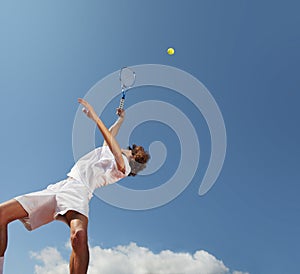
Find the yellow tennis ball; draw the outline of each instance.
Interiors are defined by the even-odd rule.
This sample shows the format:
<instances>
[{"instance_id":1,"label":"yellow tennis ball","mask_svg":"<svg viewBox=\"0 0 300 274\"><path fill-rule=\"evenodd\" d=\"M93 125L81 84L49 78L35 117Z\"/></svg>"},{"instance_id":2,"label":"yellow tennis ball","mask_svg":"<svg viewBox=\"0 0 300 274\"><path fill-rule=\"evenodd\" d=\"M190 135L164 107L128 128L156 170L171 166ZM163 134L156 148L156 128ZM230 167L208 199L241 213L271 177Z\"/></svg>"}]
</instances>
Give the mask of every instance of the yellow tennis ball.
<instances>
[{"instance_id":1,"label":"yellow tennis ball","mask_svg":"<svg viewBox=\"0 0 300 274\"><path fill-rule=\"evenodd\" d=\"M175 52L174 48L169 48L168 47L167 52L169 55L173 55Z\"/></svg>"}]
</instances>

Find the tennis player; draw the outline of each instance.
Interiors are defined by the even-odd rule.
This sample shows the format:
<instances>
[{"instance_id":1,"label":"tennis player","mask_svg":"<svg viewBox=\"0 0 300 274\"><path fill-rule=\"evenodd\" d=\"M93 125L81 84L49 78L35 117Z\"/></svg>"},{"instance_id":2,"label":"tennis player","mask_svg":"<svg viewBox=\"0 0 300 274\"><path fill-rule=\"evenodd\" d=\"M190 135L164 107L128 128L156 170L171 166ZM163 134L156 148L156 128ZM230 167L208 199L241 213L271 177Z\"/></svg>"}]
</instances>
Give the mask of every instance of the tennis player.
<instances>
[{"instance_id":1,"label":"tennis player","mask_svg":"<svg viewBox=\"0 0 300 274\"><path fill-rule=\"evenodd\" d=\"M49 186L44 190L19 196L0 205L0 274L4 273L3 272L4 255L7 247L7 225L11 222L18 219L22 222L28 230L33 230L54 220L60 220L65 222L70 228L70 238L72 249L70 260L69 269L71 274L86 274L88 268L89 260L88 237L87 233L89 206L89 202L95 189L107 185L114 183L127 176L134 176L140 171L145 168L147 162L150 157L143 147L134 145L132 148L125 149L121 149L115 138L123 122L125 114L124 110L117 109L118 119L108 130L89 103L83 99L78 99L78 102L83 105L85 114L96 123L104 138L104 143L102 147L97 148L81 158L76 163L68 174L66 179Z\"/></svg>"}]
</instances>

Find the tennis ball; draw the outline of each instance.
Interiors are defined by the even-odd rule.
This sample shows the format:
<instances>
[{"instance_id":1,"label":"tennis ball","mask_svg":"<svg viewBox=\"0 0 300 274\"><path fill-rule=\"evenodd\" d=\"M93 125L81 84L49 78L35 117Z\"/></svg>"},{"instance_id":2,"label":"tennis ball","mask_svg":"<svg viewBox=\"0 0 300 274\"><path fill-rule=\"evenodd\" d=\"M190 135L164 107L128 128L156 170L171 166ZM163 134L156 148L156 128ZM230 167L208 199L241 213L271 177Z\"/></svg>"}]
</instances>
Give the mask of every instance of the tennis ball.
<instances>
[{"instance_id":1,"label":"tennis ball","mask_svg":"<svg viewBox=\"0 0 300 274\"><path fill-rule=\"evenodd\" d=\"M173 55L175 52L174 48L171 48L171 47L167 49L167 53L170 55Z\"/></svg>"}]
</instances>

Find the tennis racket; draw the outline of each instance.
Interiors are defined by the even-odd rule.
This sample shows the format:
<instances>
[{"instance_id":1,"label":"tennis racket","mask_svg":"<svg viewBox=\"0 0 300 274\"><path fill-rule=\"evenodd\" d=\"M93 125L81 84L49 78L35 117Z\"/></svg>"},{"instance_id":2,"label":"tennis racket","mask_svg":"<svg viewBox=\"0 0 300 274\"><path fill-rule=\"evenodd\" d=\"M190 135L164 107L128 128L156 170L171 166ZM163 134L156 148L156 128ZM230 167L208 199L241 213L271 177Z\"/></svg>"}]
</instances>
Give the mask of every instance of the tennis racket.
<instances>
[{"instance_id":1,"label":"tennis racket","mask_svg":"<svg viewBox=\"0 0 300 274\"><path fill-rule=\"evenodd\" d=\"M120 100L119 109L123 109L125 101L126 93L130 87L131 88L134 85L135 81L136 75L134 71L128 67L124 67L120 70L119 79L121 84L122 96Z\"/></svg>"}]
</instances>

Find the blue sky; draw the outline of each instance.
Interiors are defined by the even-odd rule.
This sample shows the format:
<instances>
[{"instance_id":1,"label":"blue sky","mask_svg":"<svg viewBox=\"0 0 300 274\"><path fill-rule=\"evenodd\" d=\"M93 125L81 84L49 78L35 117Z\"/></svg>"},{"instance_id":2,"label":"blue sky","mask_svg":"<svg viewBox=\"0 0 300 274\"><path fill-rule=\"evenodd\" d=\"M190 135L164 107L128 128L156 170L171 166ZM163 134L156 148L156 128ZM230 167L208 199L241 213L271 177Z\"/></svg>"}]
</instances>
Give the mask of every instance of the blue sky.
<instances>
[{"instance_id":1,"label":"blue sky","mask_svg":"<svg viewBox=\"0 0 300 274\"><path fill-rule=\"evenodd\" d=\"M194 124L201 144L201 161L194 178L185 191L170 203L152 210L138 211L125 210L108 205L96 197L91 201L89 234L91 246L106 249L118 246L127 246L132 242L157 254L163 250L192 253L203 249L224 263L231 272L238 270L255 274L299 273L299 185L299 105L300 18L298 14L299 6L295 1L146 1L126 0L122 1L1 1L0 6L0 89L2 105L0 112L1 134L1 189L0 200L4 201L20 194L42 189L49 184L65 178L66 174L74 163L72 147L72 128L78 106L76 98L84 96L97 82L126 65L157 64L172 66L188 72L204 84L215 98L224 118L227 136L227 153L222 171L215 185L206 195L200 197L197 192L208 162L210 151L209 133L203 117L191 103L169 90L145 86L139 94L138 88L127 97L127 106L134 106L139 100L154 99L164 101L180 107ZM58 249L65 262L70 251L64 247L70 233L63 223L55 222L29 234L18 221L9 226L9 247L6 254L6 273L34 273L34 268L39 262L30 256L31 252L39 253L47 247ZM122 184L134 188L138 180L141 188L164 183L176 169L179 155L176 134L166 125L154 121L140 125L132 134L133 141L149 143L156 141L164 142L168 150L166 162L158 172L148 176L125 180ZM109 125L115 119L113 112L119 98L114 98L103 113L103 120ZM166 49L172 45L176 51L175 56L167 56Z\"/></svg>"}]
</instances>

